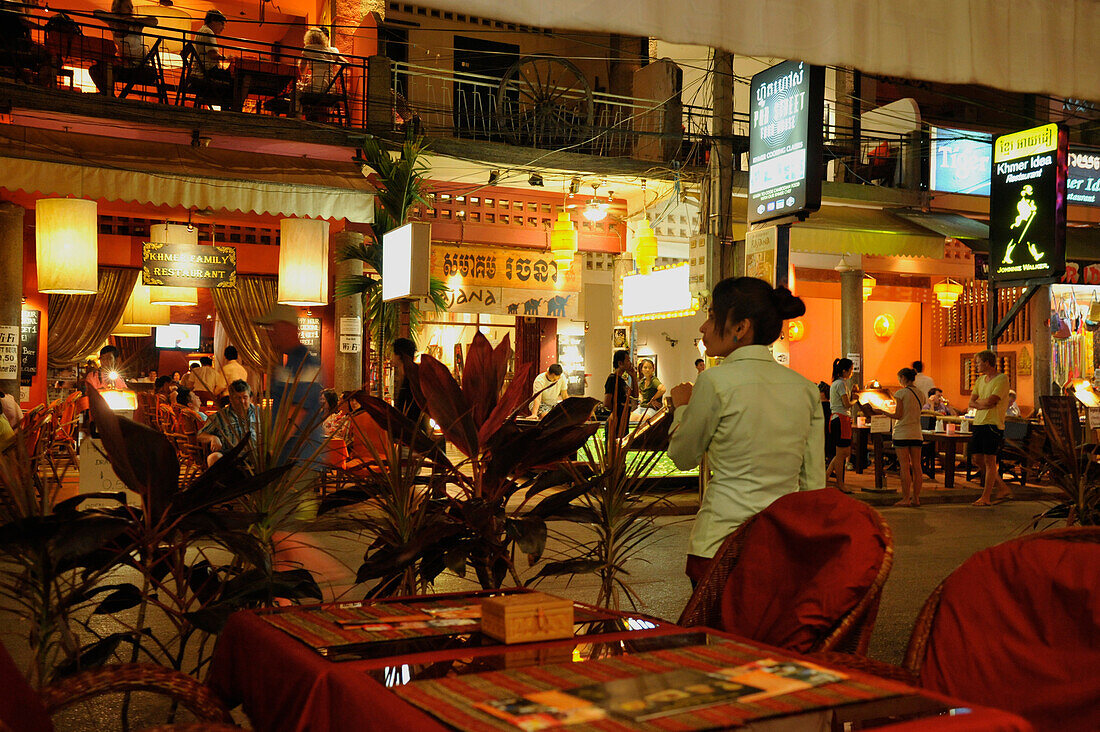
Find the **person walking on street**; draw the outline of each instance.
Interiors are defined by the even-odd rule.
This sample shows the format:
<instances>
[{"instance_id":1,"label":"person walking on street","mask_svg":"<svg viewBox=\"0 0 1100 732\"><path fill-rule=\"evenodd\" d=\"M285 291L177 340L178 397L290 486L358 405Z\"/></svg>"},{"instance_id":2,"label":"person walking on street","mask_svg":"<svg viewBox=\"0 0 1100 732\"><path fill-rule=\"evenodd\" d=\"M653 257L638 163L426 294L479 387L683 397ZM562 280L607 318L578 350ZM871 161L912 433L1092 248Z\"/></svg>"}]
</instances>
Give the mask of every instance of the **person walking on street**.
<instances>
[{"instance_id":1,"label":"person walking on street","mask_svg":"<svg viewBox=\"0 0 1100 732\"><path fill-rule=\"evenodd\" d=\"M984 479L983 493L972 505L977 506L989 506L1010 499L1010 491L999 474L998 455L1003 443L1003 433L1008 402L1009 383L1007 375L999 372L996 365L996 356L991 350L983 350L975 355L973 360L975 371L980 374L974 382L968 408L977 410L973 422L973 433L970 443L970 452L978 468L983 471Z\"/></svg>"}]
</instances>

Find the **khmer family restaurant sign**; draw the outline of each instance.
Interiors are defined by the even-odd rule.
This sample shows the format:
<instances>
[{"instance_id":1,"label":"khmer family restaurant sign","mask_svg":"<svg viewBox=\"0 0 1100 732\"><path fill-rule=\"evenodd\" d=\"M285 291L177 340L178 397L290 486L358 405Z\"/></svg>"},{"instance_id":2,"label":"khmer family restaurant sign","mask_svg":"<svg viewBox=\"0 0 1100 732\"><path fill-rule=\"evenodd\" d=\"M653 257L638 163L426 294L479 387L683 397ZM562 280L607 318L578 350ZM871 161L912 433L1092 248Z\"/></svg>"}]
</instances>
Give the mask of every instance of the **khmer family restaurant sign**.
<instances>
[{"instance_id":1,"label":"khmer family restaurant sign","mask_svg":"<svg viewBox=\"0 0 1100 732\"><path fill-rule=\"evenodd\" d=\"M143 265L142 280L145 285L162 286L208 288L235 288L236 270L236 248L227 246L196 245L158 242L144 242L143 247Z\"/></svg>"},{"instance_id":2,"label":"khmer family restaurant sign","mask_svg":"<svg viewBox=\"0 0 1100 732\"><path fill-rule=\"evenodd\" d=\"M1067 131L1052 123L1046 125L1000 136L994 140L991 179L990 204L990 278L999 282L1015 282L1061 276L1065 269L1066 190L1068 140Z\"/></svg>"}]
</instances>

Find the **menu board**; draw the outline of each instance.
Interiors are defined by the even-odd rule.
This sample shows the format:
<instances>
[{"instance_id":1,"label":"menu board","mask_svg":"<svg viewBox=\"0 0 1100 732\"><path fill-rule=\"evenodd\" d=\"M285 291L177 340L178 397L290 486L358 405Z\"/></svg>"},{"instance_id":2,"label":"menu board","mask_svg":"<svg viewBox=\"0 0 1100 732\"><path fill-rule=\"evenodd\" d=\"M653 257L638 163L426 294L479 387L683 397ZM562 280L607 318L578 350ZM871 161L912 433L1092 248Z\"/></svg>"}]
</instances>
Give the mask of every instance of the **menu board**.
<instances>
[{"instance_id":1,"label":"menu board","mask_svg":"<svg viewBox=\"0 0 1100 732\"><path fill-rule=\"evenodd\" d=\"M37 369L40 321L41 311L30 309L23 309L21 316L20 353L20 375L23 380L37 375Z\"/></svg>"},{"instance_id":2,"label":"menu board","mask_svg":"<svg viewBox=\"0 0 1100 732\"><path fill-rule=\"evenodd\" d=\"M321 335L322 327L320 318L304 316L299 316L298 321L299 338L302 344L306 346L310 354L319 359L321 348Z\"/></svg>"}]
</instances>

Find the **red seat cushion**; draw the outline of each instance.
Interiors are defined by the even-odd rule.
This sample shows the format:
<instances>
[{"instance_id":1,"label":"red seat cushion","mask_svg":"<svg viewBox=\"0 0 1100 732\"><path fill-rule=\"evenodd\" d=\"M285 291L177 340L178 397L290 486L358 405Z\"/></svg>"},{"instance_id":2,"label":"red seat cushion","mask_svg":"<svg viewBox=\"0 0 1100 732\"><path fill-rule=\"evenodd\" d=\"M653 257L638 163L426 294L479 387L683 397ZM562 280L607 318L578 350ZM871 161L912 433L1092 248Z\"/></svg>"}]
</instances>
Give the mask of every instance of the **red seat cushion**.
<instances>
[{"instance_id":1,"label":"red seat cushion","mask_svg":"<svg viewBox=\"0 0 1100 732\"><path fill-rule=\"evenodd\" d=\"M749 638L799 652L811 651L863 597L872 586L883 561L887 543L874 510L832 488L784 495L756 516L746 535L739 559L730 574L722 598L721 610L724 629Z\"/></svg>"},{"instance_id":2,"label":"red seat cushion","mask_svg":"<svg viewBox=\"0 0 1100 732\"><path fill-rule=\"evenodd\" d=\"M1100 548L1097 529L1084 529L1095 541L1073 541L1057 536L1031 537L1002 544L975 554L945 581L921 668L921 684L954 697L1012 711L1028 719L1038 729L1063 730L1100 730L1100 593L1097 588Z\"/></svg>"},{"instance_id":3,"label":"red seat cushion","mask_svg":"<svg viewBox=\"0 0 1100 732\"><path fill-rule=\"evenodd\" d=\"M5 648L0 644L0 726L22 732L52 732L53 726L47 711L40 698L17 667Z\"/></svg>"}]
</instances>

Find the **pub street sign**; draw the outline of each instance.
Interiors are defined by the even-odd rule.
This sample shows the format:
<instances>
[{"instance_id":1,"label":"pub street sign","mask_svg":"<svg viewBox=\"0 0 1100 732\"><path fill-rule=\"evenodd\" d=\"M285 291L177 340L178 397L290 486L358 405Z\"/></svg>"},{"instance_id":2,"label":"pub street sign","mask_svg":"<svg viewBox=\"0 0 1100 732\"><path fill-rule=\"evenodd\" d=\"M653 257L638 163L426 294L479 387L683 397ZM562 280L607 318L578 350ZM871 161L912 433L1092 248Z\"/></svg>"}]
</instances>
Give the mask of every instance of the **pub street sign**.
<instances>
[{"instance_id":1,"label":"pub street sign","mask_svg":"<svg viewBox=\"0 0 1100 732\"><path fill-rule=\"evenodd\" d=\"M1014 283L1061 276L1065 270L1066 194L1068 135L1065 129L1052 122L1046 125L1000 136L994 139L991 178L990 203L990 277L997 283Z\"/></svg>"},{"instance_id":2,"label":"pub street sign","mask_svg":"<svg viewBox=\"0 0 1100 732\"><path fill-rule=\"evenodd\" d=\"M144 285L159 286L209 288L234 288L236 277L236 251L235 247L216 245L197 245L156 242L144 242L142 280Z\"/></svg>"},{"instance_id":3,"label":"pub street sign","mask_svg":"<svg viewBox=\"0 0 1100 732\"><path fill-rule=\"evenodd\" d=\"M821 201L821 166L825 68L796 61L786 61L753 76L750 83L750 119L748 223L752 224L781 217L800 216L819 209Z\"/></svg>"}]
</instances>

